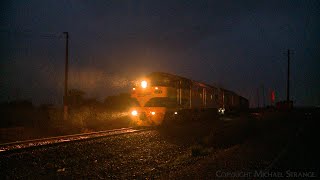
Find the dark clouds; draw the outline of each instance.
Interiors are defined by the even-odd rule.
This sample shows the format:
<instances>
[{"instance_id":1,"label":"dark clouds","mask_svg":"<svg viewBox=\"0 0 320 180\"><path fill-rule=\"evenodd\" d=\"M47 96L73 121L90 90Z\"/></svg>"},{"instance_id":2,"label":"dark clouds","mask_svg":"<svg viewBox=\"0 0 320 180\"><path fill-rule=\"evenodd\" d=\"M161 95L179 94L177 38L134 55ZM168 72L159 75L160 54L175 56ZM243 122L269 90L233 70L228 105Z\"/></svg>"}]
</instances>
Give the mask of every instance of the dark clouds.
<instances>
[{"instance_id":1,"label":"dark clouds","mask_svg":"<svg viewBox=\"0 0 320 180\"><path fill-rule=\"evenodd\" d=\"M60 32L69 31L70 35L70 85L87 91L90 95L102 98L108 95L127 91L127 82L146 73L153 71L163 71L177 74L194 79L214 84L219 84L242 94L251 99L251 104L255 105L255 100L257 88L263 86L268 90L275 89L279 99L285 98L286 64L286 50L289 48L294 50L292 57L292 97L299 105L320 104L320 90L318 77L319 59L319 46L320 38L318 33L320 29L318 21L320 9L318 1L162 1L134 1L16 1L6 3L1 19L1 83L4 87L1 93L1 99L15 98L17 90L22 95L42 102L51 99L55 102L61 102L62 88L64 52L64 40ZM114 84L118 80L123 83Z\"/></svg>"}]
</instances>

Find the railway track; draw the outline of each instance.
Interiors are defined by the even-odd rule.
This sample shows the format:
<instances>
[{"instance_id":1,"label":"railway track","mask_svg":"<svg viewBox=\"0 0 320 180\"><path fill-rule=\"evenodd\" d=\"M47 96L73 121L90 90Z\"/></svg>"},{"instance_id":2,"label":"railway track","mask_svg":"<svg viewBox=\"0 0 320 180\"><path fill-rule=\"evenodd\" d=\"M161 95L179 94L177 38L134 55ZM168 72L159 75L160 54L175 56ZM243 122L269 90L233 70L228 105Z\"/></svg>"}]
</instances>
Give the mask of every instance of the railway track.
<instances>
[{"instance_id":1,"label":"railway track","mask_svg":"<svg viewBox=\"0 0 320 180\"><path fill-rule=\"evenodd\" d=\"M38 147L54 145L64 143L80 141L111 136L121 135L131 133L139 132L148 130L152 130L149 128L136 128L131 127L127 128L123 128L110 130L102 131L87 133L68 135L64 136L60 136L45 138L22 141L19 141L7 143L0 144L0 154L2 153L20 150L30 148L34 148Z\"/></svg>"}]
</instances>

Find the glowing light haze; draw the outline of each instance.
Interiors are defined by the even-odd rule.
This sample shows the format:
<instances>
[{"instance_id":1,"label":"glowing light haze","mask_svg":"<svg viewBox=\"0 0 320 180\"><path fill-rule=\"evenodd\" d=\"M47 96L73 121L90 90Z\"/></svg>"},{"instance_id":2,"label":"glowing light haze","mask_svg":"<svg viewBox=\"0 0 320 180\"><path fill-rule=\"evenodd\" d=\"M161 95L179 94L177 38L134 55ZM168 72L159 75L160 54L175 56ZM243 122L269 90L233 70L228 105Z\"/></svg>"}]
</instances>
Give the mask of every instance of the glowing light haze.
<instances>
[{"instance_id":1,"label":"glowing light haze","mask_svg":"<svg viewBox=\"0 0 320 180\"><path fill-rule=\"evenodd\" d=\"M273 88L276 93L276 101L285 99L286 71L286 52L288 48L293 50L292 59L291 98L299 105L320 105L320 99L320 64L319 57L320 28L319 24L320 14L320 1L306 1L192 1L158 0L160 1L139 0L117 1L119 0L103 1L66 0L60 1L24 1L2 1L0 34L1 44L1 96L0 101L22 98L28 98L38 103L62 103L65 42L62 32L68 31L70 35L70 88L78 88L83 90L90 96L102 99L107 96L131 91L130 81L152 71L162 71L179 75L204 82L223 86L249 98L252 106L256 105L257 88L264 86L267 98Z\"/></svg>"}]
</instances>

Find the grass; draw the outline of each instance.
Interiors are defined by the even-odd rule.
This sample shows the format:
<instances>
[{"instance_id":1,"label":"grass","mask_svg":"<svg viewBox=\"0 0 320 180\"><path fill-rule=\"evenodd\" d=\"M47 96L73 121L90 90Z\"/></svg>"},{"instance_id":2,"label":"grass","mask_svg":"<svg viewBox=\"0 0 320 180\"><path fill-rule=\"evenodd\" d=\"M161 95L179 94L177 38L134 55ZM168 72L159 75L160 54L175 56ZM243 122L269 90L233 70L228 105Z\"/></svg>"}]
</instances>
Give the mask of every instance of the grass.
<instances>
[{"instance_id":1,"label":"grass","mask_svg":"<svg viewBox=\"0 0 320 180\"><path fill-rule=\"evenodd\" d=\"M26 116L25 110L21 111L15 109L10 113L16 115L10 118L16 118L16 121L24 121L19 127L21 128L16 128L16 126L8 127L4 127L0 129L0 142L10 142L14 141L31 139L71 134L89 132L105 130L117 128L128 127L130 126L130 121L129 117L127 113L123 111L112 111L100 108L86 107L83 107L75 109L70 109L68 119L66 120L63 119L63 110L59 108L52 108L40 111L33 110L29 116Z\"/></svg>"}]
</instances>

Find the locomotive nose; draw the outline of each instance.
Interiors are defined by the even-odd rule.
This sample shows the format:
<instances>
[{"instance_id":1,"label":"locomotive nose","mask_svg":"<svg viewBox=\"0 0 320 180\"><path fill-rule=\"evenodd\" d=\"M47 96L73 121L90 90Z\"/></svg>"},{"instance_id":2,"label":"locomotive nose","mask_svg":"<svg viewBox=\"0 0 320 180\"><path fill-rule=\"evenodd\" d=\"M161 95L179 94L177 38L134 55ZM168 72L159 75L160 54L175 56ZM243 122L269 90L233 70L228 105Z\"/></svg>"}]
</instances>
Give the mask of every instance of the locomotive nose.
<instances>
[{"instance_id":1,"label":"locomotive nose","mask_svg":"<svg viewBox=\"0 0 320 180\"><path fill-rule=\"evenodd\" d=\"M145 120L147 120L147 116L145 112L141 112L139 116L140 119L144 121Z\"/></svg>"}]
</instances>

